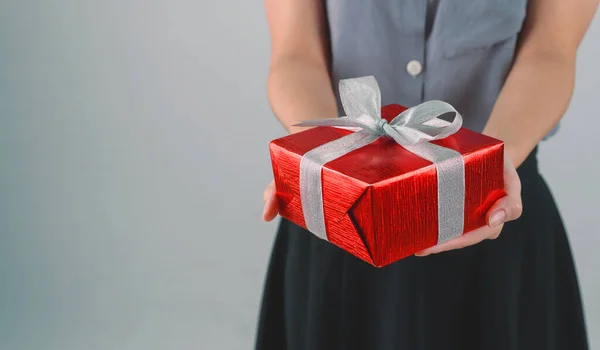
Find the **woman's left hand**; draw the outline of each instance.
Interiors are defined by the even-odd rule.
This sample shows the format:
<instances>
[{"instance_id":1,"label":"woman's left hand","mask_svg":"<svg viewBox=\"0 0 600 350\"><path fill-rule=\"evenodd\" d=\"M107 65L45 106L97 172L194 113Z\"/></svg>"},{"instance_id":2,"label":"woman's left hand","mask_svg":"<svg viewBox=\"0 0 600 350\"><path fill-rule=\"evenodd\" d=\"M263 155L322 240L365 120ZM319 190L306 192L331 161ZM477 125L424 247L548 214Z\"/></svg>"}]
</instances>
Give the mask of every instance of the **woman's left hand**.
<instances>
[{"instance_id":1,"label":"woman's left hand","mask_svg":"<svg viewBox=\"0 0 600 350\"><path fill-rule=\"evenodd\" d=\"M417 256L424 256L474 245L486 239L495 239L499 237L505 222L514 220L520 217L522 212L521 189L521 183L515 167L510 159L505 152L504 167L504 176L506 196L496 201L488 212L486 220L488 225L467 233L459 237L439 245L434 246L414 254Z\"/></svg>"}]
</instances>

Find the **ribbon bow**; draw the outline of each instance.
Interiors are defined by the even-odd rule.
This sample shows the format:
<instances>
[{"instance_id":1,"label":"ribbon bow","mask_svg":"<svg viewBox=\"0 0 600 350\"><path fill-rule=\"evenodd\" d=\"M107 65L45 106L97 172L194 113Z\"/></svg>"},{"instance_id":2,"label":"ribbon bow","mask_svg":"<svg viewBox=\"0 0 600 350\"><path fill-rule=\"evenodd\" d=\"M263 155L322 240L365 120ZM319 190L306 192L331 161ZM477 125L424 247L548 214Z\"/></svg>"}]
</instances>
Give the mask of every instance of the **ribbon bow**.
<instances>
[{"instance_id":1,"label":"ribbon bow","mask_svg":"<svg viewBox=\"0 0 600 350\"><path fill-rule=\"evenodd\" d=\"M373 76L341 80L339 87L342 105L347 116L338 118L310 120L297 124L297 126L327 126L357 128L361 130L332 141L315 148L303 155L300 164L300 197L305 221L307 229L320 238L327 240L323 203L321 170L325 164L369 144L383 136L389 136L409 151L432 162L436 167L438 183L438 244L462 235L464 225L464 199L465 193L464 162L461 154L453 150L427 142L447 137L457 132L462 124L462 117L449 103L435 100L423 103L408 109L398 115L389 123L381 117L381 95L377 82ZM439 118L446 113L454 113L454 118L451 123Z\"/></svg>"},{"instance_id":2,"label":"ribbon bow","mask_svg":"<svg viewBox=\"0 0 600 350\"><path fill-rule=\"evenodd\" d=\"M295 125L298 126L324 126L347 127L357 127L370 132L375 135L392 137L399 145L408 146L445 138L457 132L462 127L462 116L449 104L442 101L432 100L410 108L402 112L389 123L381 117L381 95L377 82L373 76L341 80L339 85L342 106L348 116L337 118L320 119L305 121ZM450 123L438 117L448 113L455 113L454 120Z\"/></svg>"}]
</instances>

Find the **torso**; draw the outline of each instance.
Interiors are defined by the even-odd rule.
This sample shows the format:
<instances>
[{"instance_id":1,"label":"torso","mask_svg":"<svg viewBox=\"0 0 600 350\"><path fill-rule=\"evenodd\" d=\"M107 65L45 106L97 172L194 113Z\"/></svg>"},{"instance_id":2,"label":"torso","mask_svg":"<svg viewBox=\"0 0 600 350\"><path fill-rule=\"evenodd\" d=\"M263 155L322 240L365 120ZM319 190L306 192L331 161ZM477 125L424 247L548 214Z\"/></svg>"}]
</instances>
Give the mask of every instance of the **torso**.
<instances>
[{"instance_id":1,"label":"torso","mask_svg":"<svg viewBox=\"0 0 600 350\"><path fill-rule=\"evenodd\" d=\"M426 100L439 99L451 103L464 116L464 127L480 132L485 125L512 63L518 36L525 18L527 0L429 0L381 0L373 1L351 0L327 0L327 15L330 31L332 77L335 88L340 79L369 75L374 75L380 85L383 104L398 103L411 107Z\"/></svg>"}]
</instances>

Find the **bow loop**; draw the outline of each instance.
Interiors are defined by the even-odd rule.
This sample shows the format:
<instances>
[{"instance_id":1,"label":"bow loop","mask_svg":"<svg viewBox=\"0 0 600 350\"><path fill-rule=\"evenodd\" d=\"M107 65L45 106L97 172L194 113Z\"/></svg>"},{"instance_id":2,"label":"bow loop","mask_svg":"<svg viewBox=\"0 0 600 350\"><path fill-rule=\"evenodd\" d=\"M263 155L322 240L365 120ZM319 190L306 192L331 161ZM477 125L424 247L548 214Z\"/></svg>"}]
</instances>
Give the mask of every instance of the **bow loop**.
<instances>
[{"instance_id":1,"label":"bow loop","mask_svg":"<svg viewBox=\"0 0 600 350\"><path fill-rule=\"evenodd\" d=\"M418 143L440 139L447 137L457 132L462 125L462 116L449 104L445 102L436 100L432 100L413 107L406 110L393 119L390 124L396 126L403 126L407 127L406 132L415 135L410 135L412 139L419 140L415 143ZM439 117L452 112L454 115L452 122L447 122Z\"/></svg>"},{"instance_id":2,"label":"bow loop","mask_svg":"<svg viewBox=\"0 0 600 350\"><path fill-rule=\"evenodd\" d=\"M346 114L350 118L355 118L366 116L377 122L381 117L381 93L377 82L373 76L367 76L353 79L344 79L340 81L339 86L340 97L343 108Z\"/></svg>"}]
</instances>

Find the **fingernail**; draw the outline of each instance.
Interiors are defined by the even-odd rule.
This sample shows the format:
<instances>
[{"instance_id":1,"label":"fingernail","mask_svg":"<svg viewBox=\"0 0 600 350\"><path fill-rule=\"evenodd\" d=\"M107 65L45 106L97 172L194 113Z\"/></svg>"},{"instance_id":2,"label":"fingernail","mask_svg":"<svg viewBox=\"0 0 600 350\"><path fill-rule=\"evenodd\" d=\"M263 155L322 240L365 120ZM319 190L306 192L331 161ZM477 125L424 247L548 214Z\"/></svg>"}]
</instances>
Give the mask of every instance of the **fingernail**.
<instances>
[{"instance_id":1,"label":"fingernail","mask_svg":"<svg viewBox=\"0 0 600 350\"><path fill-rule=\"evenodd\" d=\"M500 209L490 215L489 220L489 225L492 227L496 227L500 225L505 221L506 217L506 212L502 209Z\"/></svg>"},{"instance_id":2,"label":"fingernail","mask_svg":"<svg viewBox=\"0 0 600 350\"><path fill-rule=\"evenodd\" d=\"M414 254L414 255L418 257L423 257L428 255L430 254L424 251L421 251Z\"/></svg>"}]
</instances>

